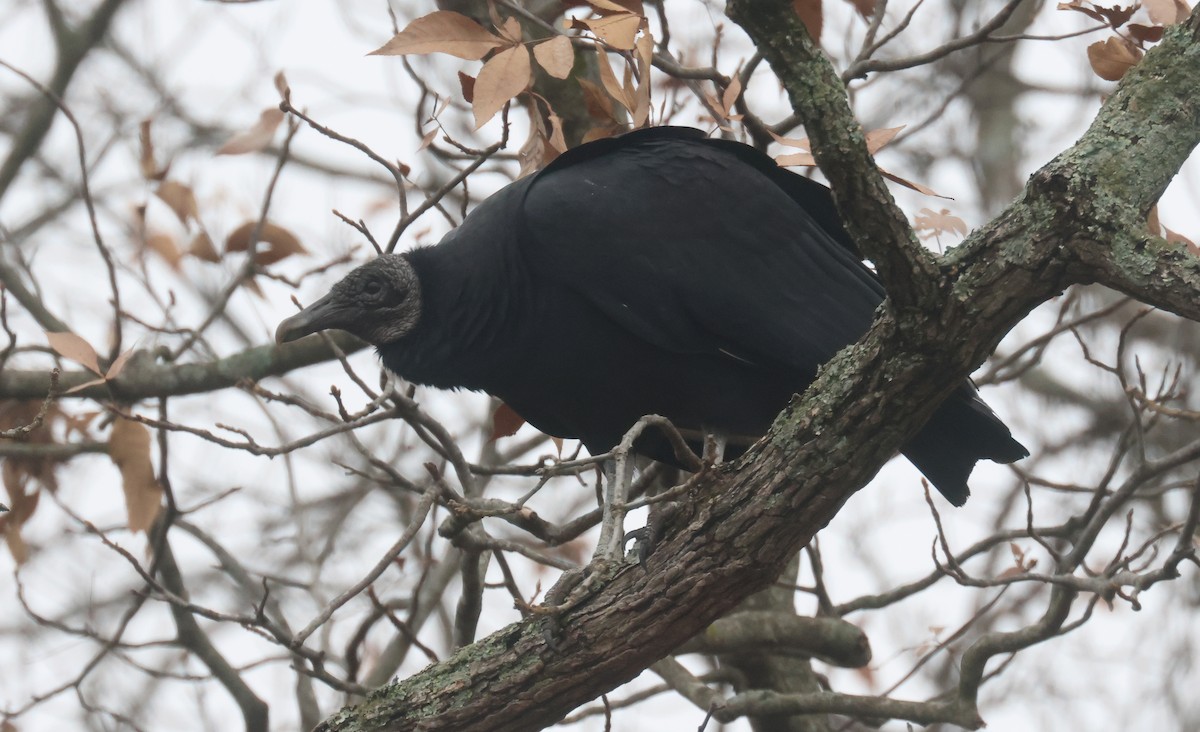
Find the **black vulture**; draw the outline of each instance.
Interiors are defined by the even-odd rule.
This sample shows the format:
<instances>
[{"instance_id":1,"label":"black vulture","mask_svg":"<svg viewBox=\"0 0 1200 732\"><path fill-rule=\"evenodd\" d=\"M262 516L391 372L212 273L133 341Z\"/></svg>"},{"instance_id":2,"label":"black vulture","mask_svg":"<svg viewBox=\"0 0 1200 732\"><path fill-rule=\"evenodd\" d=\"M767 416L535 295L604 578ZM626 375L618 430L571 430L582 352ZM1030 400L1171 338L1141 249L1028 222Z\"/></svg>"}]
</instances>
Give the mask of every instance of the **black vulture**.
<instances>
[{"instance_id":1,"label":"black vulture","mask_svg":"<svg viewBox=\"0 0 1200 732\"><path fill-rule=\"evenodd\" d=\"M724 434L734 455L764 433L789 399L812 383L819 366L867 331L885 292L845 234L828 188L780 168L765 154L741 143L707 138L695 129L661 126L585 144L563 154L542 171L507 186L483 202L437 245L381 256L349 273L329 294L278 325L280 343L328 328L344 329L376 346L386 367L412 383L484 391L501 399L532 425L549 435L579 439L593 454L608 451L645 414L661 414L698 443L706 431ZM901 451L953 505L961 505L968 496L967 478L978 459L1011 462L1029 454L967 382L957 389ZM676 461L662 434L646 432L634 448L653 459Z\"/></svg>"}]
</instances>

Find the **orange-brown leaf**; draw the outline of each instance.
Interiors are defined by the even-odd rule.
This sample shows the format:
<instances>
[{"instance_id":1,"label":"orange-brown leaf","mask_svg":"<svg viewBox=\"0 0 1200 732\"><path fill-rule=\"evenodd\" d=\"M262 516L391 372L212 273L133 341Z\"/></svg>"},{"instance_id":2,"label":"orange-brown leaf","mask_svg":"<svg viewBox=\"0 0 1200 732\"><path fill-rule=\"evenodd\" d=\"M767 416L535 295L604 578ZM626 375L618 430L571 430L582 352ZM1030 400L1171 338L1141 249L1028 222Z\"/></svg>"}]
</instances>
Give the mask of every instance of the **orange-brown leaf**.
<instances>
[{"instance_id":1,"label":"orange-brown leaf","mask_svg":"<svg viewBox=\"0 0 1200 732\"><path fill-rule=\"evenodd\" d=\"M128 526L131 531L148 531L160 509L163 495L162 489L155 477L150 457L151 437L148 429L140 423L124 419L118 419L114 422L108 444L110 457L121 473L128 518Z\"/></svg>"},{"instance_id":2,"label":"orange-brown leaf","mask_svg":"<svg viewBox=\"0 0 1200 732\"><path fill-rule=\"evenodd\" d=\"M579 78L577 80L583 92L585 106L590 117L606 123L617 123L612 103L612 99L603 89L587 79Z\"/></svg>"},{"instance_id":3,"label":"orange-brown leaf","mask_svg":"<svg viewBox=\"0 0 1200 732\"><path fill-rule=\"evenodd\" d=\"M876 153L890 143L895 137L906 125L902 125L894 128L883 128L870 131L866 135L866 144L869 152L872 154Z\"/></svg>"},{"instance_id":4,"label":"orange-brown leaf","mask_svg":"<svg viewBox=\"0 0 1200 732\"><path fill-rule=\"evenodd\" d=\"M522 178L537 171L559 154L550 147L546 131L540 115L534 114L531 118L531 123L528 137L518 152L520 167L517 178Z\"/></svg>"},{"instance_id":5,"label":"orange-brown leaf","mask_svg":"<svg viewBox=\"0 0 1200 732\"><path fill-rule=\"evenodd\" d=\"M461 71L457 74L459 80L461 93L465 101L470 104L474 102L474 91L476 78ZM435 129L434 134L437 134Z\"/></svg>"},{"instance_id":6,"label":"orange-brown leaf","mask_svg":"<svg viewBox=\"0 0 1200 732\"><path fill-rule=\"evenodd\" d=\"M651 97L651 68L653 53L654 39L647 29L640 35L635 43L635 51L634 56L637 65L639 82L633 93L635 104L633 112L634 127L641 127L647 124L649 120Z\"/></svg>"},{"instance_id":7,"label":"orange-brown leaf","mask_svg":"<svg viewBox=\"0 0 1200 732\"><path fill-rule=\"evenodd\" d=\"M1186 0L1142 0L1141 5L1145 7L1151 20L1156 24L1166 26L1185 21L1189 15L1190 9Z\"/></svg>"},{"instance_id":8,"label":"orange-brown leaf","mask_svg":"<svg viewBox=\"0 0 1200 732\"><path fill-rule=\"evenodd\" d=\"M308 254L306 250L295 235L286 229L270 222L263 222L257 242L267 245L266 249L259 245L255 253L255 263L265 266L274 263L294 254ZM225 252L249 251L254 233L259 224L255 221L248 221L239 226L227 238L225 245Z\"/></svg>"},{"instance_id":9,"label":"orange-brown leaf","mask_svg":"<svg viewBox=\"0 0 1200 732\"><path fill-rule=\"evenodd\" d=\"M105 380L109 380L117 378L123 370L134 353L134 349L129 349L119 355L112 363L104 375Z\"/></svg>"},{"instance_id":10,"label":"orange-brown leaf","mask_svg":"<svg viewBox=\"0 0 1200 732\"><path fill-rule=\"evenodd\" d=\"M783 167L798 166L816 166L816 162L811 153L802 152L776 156L775 160L777 164Z\"/></svg>"},{"instance_id":11,"label":"orange-brown leaf","mask_svg":"<svg viewBox=\"0 0 1200 732\"><path fill-rule=\"evenodd\" d=\"M574 52L570 40L565 36L555 36L547 41L541 42L533 47L533 54L538 63L550 76L560 79L564 79L568 77L574 65Z\"/></svg>"},{"instance_id":12,"label":"orange-brown leaf","mask_svg":"<svg viewBox=\"0 0 1200 732\"><path fill-rule=\"evenodd\" d=\"M190 187L172 180L163 180L155 190L155 195L170 207L180 221L185 224L191 219L198 219L198 206L195 195Z\"/></svg>"},{"instance_id":13,"label":"orange-brown leaf","mask_svg":"<svg viewBox=\"0 0 1200 732\"><path fill-rule=\"evenodd\" d=\"M1078 0L1073 0L1069 2L1059 2L1056 9L1070 11L1079 12L1101 22L1106 22L1105 18L1096 10L1090 7L1084 5Z\"/></svg>"},{"instance_id":14,"label":"orange-brown leaf","mask_svg":"<svg viewBox=\"0 0 1200 732\"><path fill-rule=\"evenodd\" d=\"M217 150L216 155L234 155L260 151L269 146L273 139L277 128L283 120L285 115L280 109L273 107L262 111L258 120L250 129L236 134L228 140Z\"/></svg>"},{"instance_id":15,"label":"orange-brown leaf","mask_svg":"<svg viewBox=\"0 0 1200 732\"><path fill-rule=\"evenodd\" d=\"M589 129L581 138L581 144L597 140L611 137L623 133L626 129L625 125L612 122L607 123L601 123Z\"/></svg>"},{"instance_id":16,"label":"orange-brown leaf","mask_svg":"<svg viewBox=\"0 0 1200 732\"><path fill-rule=\"evenodd\" d=\"M21 528L31 517L39 504L41 492L36 489L26 493L23 489L15 490L9 486L8 511L0 516L0 532L4 533L6 542L15 563L19 565L27 561L28 557L28 548L21 535ZM6 474L8 466L6 462Z\"/></svg>"},{"instance_id":17,"label":"orange-brown leaf","mask_svg":"<svg viewBox=\"0 0 1200 732\"><path fill-rule=\"evenodd\" d=\"M810 151L810 143L808 138L799 139L782 137L771 133L775 141L785 146L798 149L803 152L775 156L776 163L782 167L797 166L815 166L816 162Z\"/></svg>"},{"instance_id":18,"label":"orange-brown leaf","mask_svg":"<svg viewBox=\"0 0 1200 732\"><path fill-rule=\"evenodd\" d=\"M885 178L906 187L926 195L932 196L949 200L953 200L951 197L940 194L928 187L918 183L910 181L880 168L879 169L880 174Z\"/></svg>"},{"instance_id":19,"label":"orange-brown leaf","mask_svg":"<svg viewBox=\"0 0 1200 732\"><path fill-rule=\"evenodd\" d=\"M632 112L635 105L634 101L628 96L624 87L616 77L607 53L602 51L597 54L600 79L605 89L611 97L621 104L627 110Z\"/></svg>"},{"instance_id":20,"label":"orange-brown leaf","mask_svg":"<svg viewBox=\"0 0 1200 732\"><path fill-rule=\"evenodd\" d=\"M618 13L602 17L587 19L571 19L571 28L587 29L603 42L612 47L621 50L633 50L635 46L634 39L643 20L640 16L630 13Z\"/></svg>"},{"instance_id":21,"label":"orange-brown leaf","mask_svg":"<svg viewBox=\"0 0 1200 732\"><path fill-rule=\"evenodd\" d=\"M149 180L158 180L166 175L166 167L160 169L157 164L151 133L152 120L148 118L140 123L139 139L140 145L140 153L139 166L143 177Z\"/></svg>"},{"instance_id":22,"label":"orange-brown leaf","mask_svg":"<svg viewBox=\"0 0 1200 732\"><path fill-rule=\"evenodd\" d=\"M474 83L474 98L472 103L476 129L480 128L492 118L511 99L526 89L530 82L531 70L530 53L524 45L516 45L499 52L485 63Z\"/></svg>"},{"instance_id":23,"label":"orange-brown leaf","mask_svg":"<svg viewBox=\"0 0 1200 732\"><path fill-rule=\"evenodd\" d=\"M936 212L928 208L922 208L915 217L913 226L915 230L931 232L926 236L935 236L945 233L953 233L964 237L968 232L968 228L965 222L960 218L951 214L948 209L943 208Z\"/></svg>"},{"instance_id":24,"label":"orange-brown leaf","mask_svg":"<svg viewBox=\"0 0 1200 732\"><path fill-rule=\"evenodd\" d=\"M873 15L876 6L877 0L845 0L853 5L860 15L864 18L869 18Z\"/></svg>"},{"instance_id":25,"label":"orange-brown leaf","mask_svg":"<svg viewBox=\"0 0 1200 732\"><path fill-rule=\"evenodd\" d=\"M273 78L274 85L281 98L285 101L290 101L291 89L282 70L277 72Z\"/></svg>"},{"instance_id":26,"label":"orange-brown leaf","mask_svg":"<svg viewBox=\"0 0 1200 732\"><path fill-rule=\"evenodd\" d=\"M1191 239L1163 225L1163 230L1165 234L1165 239L1169 242L1183 244L1193 255L1200 256L1200 247Z\"/></svg>"},{"instance_id":27,"label":"orange-brown leaf","mask_svg":"<svg viewBox=\"0 0 1200 732\"><path fill-rule=\"evenodd\" d=\"M526 421L506 403L501 403L493 415L490 441L510 436L516 433Z\"/></svg>"},{"instance_id":28,"label":"orange-brown leaf","mask_svg":"<svg viewBox=\"0 0 1200 732\"><path fill-rule=\"evenodd\" d=\"M489 32L473 20L456 12L438 10L414 20L383 46L368 55L392 55L444 53L468 60L479 60L492 51L508 44L505 40Z\"/></svg>"},{"instance_id":29,"label":"orange-brown leaf","mask_svg":"<svg viewBox=\"0 0 1200 732\"><path fill-rule=\"evenodd\" d=\"M216 263L220 261L220 256L211 238L206 231L201 230L192 238L186 253L201 260Z\"/></svg>"},{"instance_id":30,"label":"orange-brown leaf","mask_svg":"<svg viewBox=\"0 0 1200 732\"><path fill-rule=\"evenodd\" d=\"M742 93L742 86L741 79L739 74L734 74L731 79L729 84L723 92L721 100L721 110L727 118Z\"/></svg>"},{"instance_id":31,"label":"orange-brown leaf","mask_svg":"<svg viewBox=\"0 0 1200 732\"><path fill-rule=\"evenodd\" d=\"M89 370L98 375L102 374L98 361L98 357L93 347L81 337L71 332L52 332L46 331L46 336L52 349L63 357L79 363Z\"/></svg>"},{"instance_id":32,"label":"orange-brown leaf","mask_svg":"<svg viewBox=\"0 0 1200 732\"><path fill-rule=\"evenodd\" d=\"M621 13L632 13L639 16L644 16L644 12L642 0L588 0L588 4L602 14Z\"/></svg>"},{"instance_id":33,"label":"orange-brown leaf","mask_svg":"<svg viewBox=\"0 0 1200 732\"><path fill-rule=\"evenodd\" d=\"M551 133L549 137L549 142L552 148L559 153L567 151L567 145L564 134L563 119L551 111L548 116L551 127Z\"/></svg>"},{"instance_id":34,"label":"orange-brown leaf","mask_svg":"<svg viewBox=\"0 0 1200 732\"><path fill-rule=\"evenodd\" d=\"M1127 31L1139 44L1156 43L1162 40L1165 33L1165 27L1158 25L1149 26L1135 23L1126 26Z\"/></svg>"},{"instance_id":35,"label":"orange-brown leaf","mask_svg":"<svg viewBox=\"0 0 1200 732\"><path fill-rule=\"evenodd\" d=\"M519 21L514 17L509 17L497 26L500 36L511 44L521 43L523 40L523 32Z\"/></svg>"},{"instance_id":36,"label":"orange-brown leaf","mask_svg":"<svg viewBox=\"0 0 1200 732\"><path fill-rule=\"evenodd\" d=\"M162 232L152 232L145 235L143 241L144 246L155 253L165 261L171 268L179 271L183 253L172 236Z\"/></svg>"},{"instance_id":37,"label":"orange-brown leaf","mask_svg":"<svg viewBox=\"0 0 1200 732\"><path fill-rule=\"evenodd\" d=\"M799 16L810 36L819 44L821 36L823 23L822 0L793 0L792 4L795 11Z\"/></svg>"},{"instance_id":38,"label":"orange-brown leaf","mask_svg":"<svg viewBox=\"0 0 1200 732\"><path fill-rule=\"evenodd\" d=\"M1106 40L1097 42L1088 46L1087 53L1090 64L1096 74L1107 81L1117 81L1140 60L1142 53L1134 44L1124 38L1113 36Z\"/></svg>"}]
</instances>

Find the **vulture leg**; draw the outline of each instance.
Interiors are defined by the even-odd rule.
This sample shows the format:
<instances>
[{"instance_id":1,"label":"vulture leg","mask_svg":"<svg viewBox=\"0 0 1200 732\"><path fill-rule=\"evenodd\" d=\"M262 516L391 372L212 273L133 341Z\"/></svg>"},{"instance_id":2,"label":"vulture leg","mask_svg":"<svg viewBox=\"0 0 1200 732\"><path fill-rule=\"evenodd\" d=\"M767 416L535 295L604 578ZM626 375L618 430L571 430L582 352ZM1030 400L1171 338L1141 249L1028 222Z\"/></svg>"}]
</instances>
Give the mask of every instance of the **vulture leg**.
<instances>
[{"instance_id":1,"label":"vulture leg","mask_svg":"<svg viewBox=\"0 0 1200 732\"><path fill-rule=\"evenodd\" d=\"M602 464L604 479L604 493L602 511L601 535L592 559L593 562L610 562L619 563L624 557L624 545L625 535L623 525L627 510L629 489L632 482L635 464L628 451L616 450L614 457L605 460Z\"/></svg>"}]
</instances>

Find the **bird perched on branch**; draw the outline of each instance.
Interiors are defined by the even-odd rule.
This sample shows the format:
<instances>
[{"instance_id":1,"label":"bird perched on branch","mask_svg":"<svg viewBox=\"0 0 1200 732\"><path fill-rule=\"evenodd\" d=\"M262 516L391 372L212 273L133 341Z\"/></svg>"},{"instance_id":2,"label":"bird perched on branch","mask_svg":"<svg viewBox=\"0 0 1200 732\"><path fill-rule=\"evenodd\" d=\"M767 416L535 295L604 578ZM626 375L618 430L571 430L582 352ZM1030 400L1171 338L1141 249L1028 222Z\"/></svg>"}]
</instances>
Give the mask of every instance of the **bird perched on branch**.
<instances>
[{"instance_id":1,"label":"bird perched on branch","mask_svg":"<svg viewBox=\"0 0 1200 732\"><path fill-rule=\"evenodd\" d=\"M699 445L705 430L724 434L735 453L766 432L776 415L814 380L818 367L866 332L885 293L874 274L860 261L826 187L782 169L760 151L736 142L707 139L697 129L650 128L586 144L565 153L539 173L514 182L484 201L437 245L381 256L353 271L321 299L278 325L280 343L328 328L344 329L376 346L386 367L415 384L485 391L503 400L532 425L549 435L580 439L593 454L608 451L643 414L662 414ZM1029 453L965 381L901 451L953 505L961 505L968 496L967 478L978 459L1009 463ZM634 448L650 457L675 463L673 451L661 433L646 431Z\"/></svg>"}]
</instances>

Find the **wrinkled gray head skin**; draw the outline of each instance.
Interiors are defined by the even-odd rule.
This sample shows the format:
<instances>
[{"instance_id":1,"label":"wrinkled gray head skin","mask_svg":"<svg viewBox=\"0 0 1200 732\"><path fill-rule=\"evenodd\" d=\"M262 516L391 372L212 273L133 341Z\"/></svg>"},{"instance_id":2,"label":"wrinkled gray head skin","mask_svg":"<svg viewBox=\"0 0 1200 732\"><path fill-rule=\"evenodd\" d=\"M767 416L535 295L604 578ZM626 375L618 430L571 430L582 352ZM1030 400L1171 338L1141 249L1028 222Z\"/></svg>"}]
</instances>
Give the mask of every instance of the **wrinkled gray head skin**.
<instances>
[{"instance_id":1,"label":"wrinkled gray head skin","mask_svg":"<svg viewBox=\"0 0 1200 732\"><path fill-rule=\"evenodd\" d=\"M385 254L354 270L334 286L328 294L279 324L276 333L276 341L282 344L325 329L344 330L376 346L382 346L399 340L415 327L421 315L421 302L419 281L411 265L401 254Z\"/></svg>"}]
</instances>

